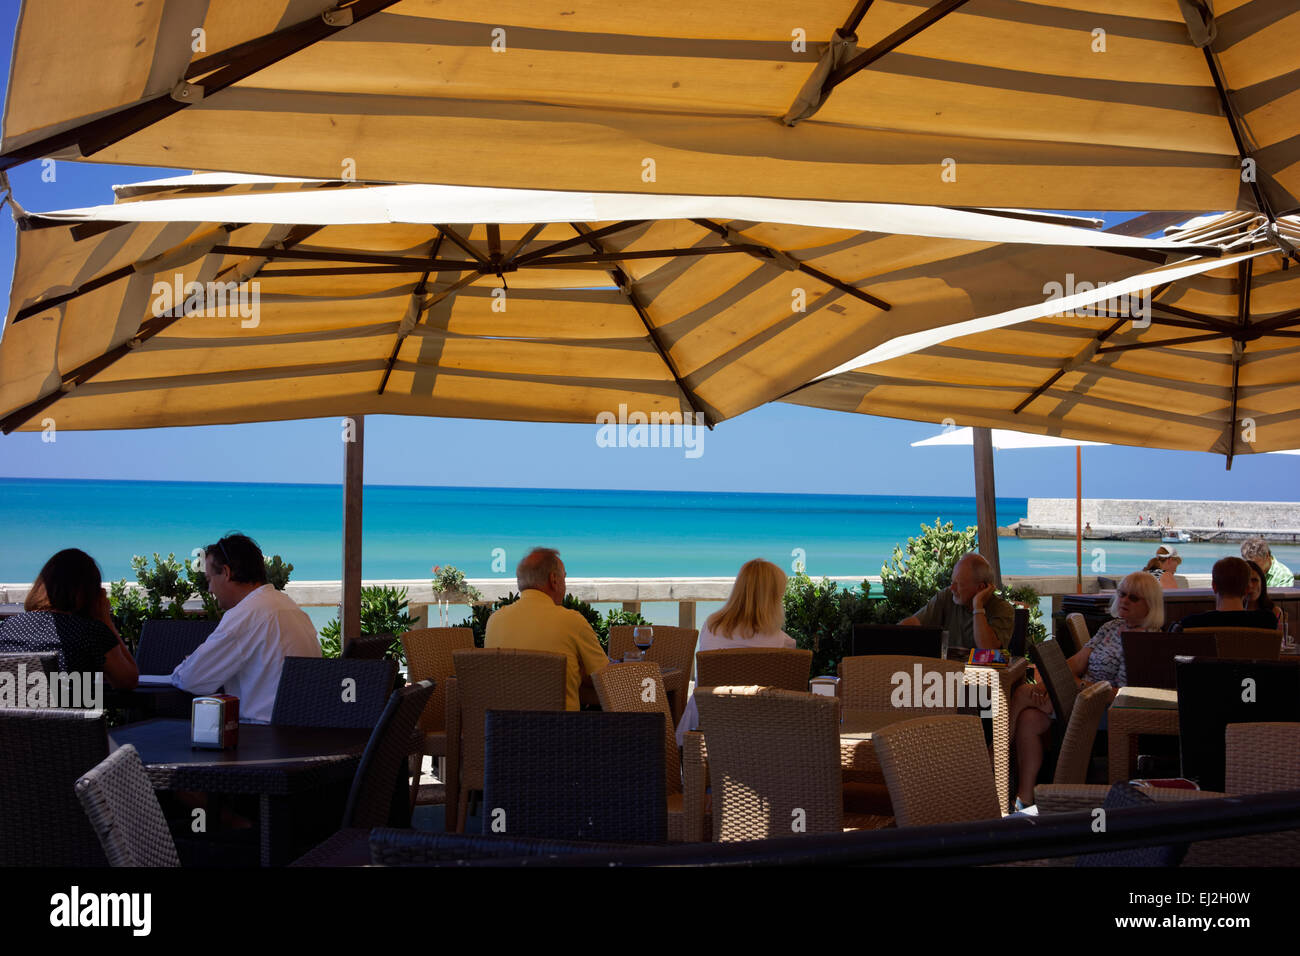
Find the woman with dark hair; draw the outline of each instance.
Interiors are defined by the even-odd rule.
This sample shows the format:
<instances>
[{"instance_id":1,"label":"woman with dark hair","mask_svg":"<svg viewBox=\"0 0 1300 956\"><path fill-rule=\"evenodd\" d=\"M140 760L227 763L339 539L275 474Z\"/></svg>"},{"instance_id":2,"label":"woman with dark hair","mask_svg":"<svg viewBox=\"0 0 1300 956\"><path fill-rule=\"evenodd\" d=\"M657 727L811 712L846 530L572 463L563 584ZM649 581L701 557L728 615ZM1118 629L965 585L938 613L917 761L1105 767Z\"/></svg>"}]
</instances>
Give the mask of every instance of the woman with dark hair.
<instances>
[{"instance_id":1,"label":"woman with dark hair","mask_svg":"<svg viewBox=\"0 0 1300 956\"><path fill-rule=\"evenodd\" d=\"M40 571L24 603L24 612L8 619L0 627L0 653L57 653L60 672L103 672L109 685L120 690L136 687L138 679L137 665L113 624L108 597L103 590L100 569L92 557L79 549L65 549L52 556Z\"/></svg>"},{"instance_id":2,"label":"woman with dark hair","mask_svg":"<svg viewBox=\"0 0 1300 956\"><path fill-rule=\"evenodd\" d=\"M1256 561L1247 560L1250 570L1250 583L1243 606L1248 610L1256 609L1271 612L1277 620L1277 630L1283 630L1283 623L1284 613L1281 608L1274 604L1268 596L1267 574Z\"/></svg>"}]
</instances>

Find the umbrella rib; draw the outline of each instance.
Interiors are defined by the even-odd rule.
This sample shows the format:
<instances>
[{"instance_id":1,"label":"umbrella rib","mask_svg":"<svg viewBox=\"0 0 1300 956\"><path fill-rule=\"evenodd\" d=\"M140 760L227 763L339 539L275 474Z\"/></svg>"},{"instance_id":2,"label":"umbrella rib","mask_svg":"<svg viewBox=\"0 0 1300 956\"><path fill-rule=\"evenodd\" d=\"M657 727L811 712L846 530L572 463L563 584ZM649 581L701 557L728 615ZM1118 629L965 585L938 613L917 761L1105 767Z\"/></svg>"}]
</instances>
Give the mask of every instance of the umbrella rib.
<instances>
[{"instance_id":1,"label":"umbrella rib","mask_svg":"<svg viewBox=\"0 0 1300 956\"><path fill-rule=\"evenodd\" d=\"M1217 331L1203 334L1176 338L1164 340L1132 343L1114 346L1101 347L1097 349L1097 354L1110 353L1117 353L1130 351L1195 343L1221 339L1222 337Z\"/></svg>"},{"instance_id":2,"label":"umbrella rib","mask_svg":"<svg viewBox=\"0 0 1300 956\"><path fill-rule=\"evenodd\" d=\"M1084 348L1073 356L1057 371L1046 381L1038 387L1013 410L1012 414L1018 414L1040 396L1077 363ZM1108 338L1123 325L1127 318L1118 320L1105 330L1095 337L1095 341L1099 344Z\"/></svg>"},{"instance_id":3,"label":"umbrella rib","mask_svg":"<svg viewBox=\"0 0 1300 956\"><path fill-rule=\"evenodd\" d=\"M536 237L548 224L546 223L535 223L529 227L524 236L520 238L504 256L504 260L506 264L512 264L518 254L532 242Z\"/></svg>"},{"instance_id":4,"label":"umbrella rib","mask_svg":"<svg viewBox=\"0 0 1300 956\"><path fill-rule=\"evenodd\" d=\"M1273 209L1258 182L1260 175L1269 175L1258 168L1258 161L1248 154L1238 116L1230 95L1224 83L1217 59L1212 49L1213 43L1205 44L1202 50L1216 90L1224 110L1238 153L1239 160L1243 162L1249 160L1255 165L1254 174L1248 181L1260 212L1266 215L1270 222L1275 222L1277 218ZM1231 466L1232 454L1231 445L1228 455L1228 470Z\"/></svg>"},{"instance_id":5,"label":"umbrella rib","mask_svg":"<svg viewBox=\"0 0 1300 956\"><path fill-rule=\"evenodd\" d=\"M863 51L828 76L822 85L823 105L825 96L839 84L917 35L953 11L965 4L969 0L944 0L914 18L867 50Z\"/></svg>"},{"instance_id":6,"label":"umbrella rib","mask_svg":"<svg viewBox=\"0 0 1300 956\"><path fill-rule=\"evenodd\" d=\"M627 220L614 223L591 232L585 235L552 243L519 258L515 264L521 267L543 257L583 244L588 237L597 240L624 230L644 224L648 220ZM538 224L538 231L545 224ZM513 257L508 257L506 261L511 261Z\"/></svg>"},{"instance_id":7,"label":"umbrella rib","mask_svg":"<svg viewBox=\"0 0 1300 956\"><path fill-rule=\"evenodd\" d=\"M140 324L135 334L128 340L93 359L62 375L60 388L7 415L0 423L0 432L8 434L111 365L183 317L185 310L173 309L177 314L153 317ZM303 241L323 227L318 225L292 227L276 245L289 246ZM249 281L260 272L260 266L243 281Z\"/></svg>"},{"instance_id":8,"label":"umbrella rib","mask_svg":"<svg viewBox=\"0 0 1300 956\"><path fill-rule=\"evenodd\" d=\"M784 268L784 263L793 263L795 269L871 305L884 311L888 311L892 308L891 304L867 292L774 248L746 239L737 244L726 228L719 224L710 220L701 218L690 221L717 234L733 245L735 249L746 252L764 262Z\"/></svg>"},{"instance_id":9,"label":"umbrella rib","mask_svg":"<svg viewBox=\"0 0 1300 956\"><path fill-rule=\"evenodd\" d=\"M658 332L638 297L632 280L620 266L615 264L606 268L611 277L640 319L656 351L673 378L692 411L702 419L711 431L715 423L712 416L701 408L702 403L683 379L667 351ZM575 222L570 224L581 237L588 238L588 244L599 255L605 255L598 240L589 238L581 224Z\"/></svg>"},{"instance_id":10,"label":"umbrella rib","mask_svg":"<svg viewBox=\"0 0 1300 956\"><path fill-rule=\"evenodd\" d=\"M456 245L476 260L482 266L491 266L490 260L477 249L465 238L450 226L445 224L440 224L435 227ZM495 271L493 268L488 271Z\"/></svg>"},{"instance_id":11,"label":"umbrella rib","mask_svg":"<svg viewBox=\"0 0 1300 956\"><path fill-rule=\"evenodd\" d=\"M717 246L681 248L671 248L605 253L579 254L564 256L553 256L543 259L536 259L520 264L520 268L565 267L574 265L591 264L640 259L671 259L686 256L703 256L721 254L743 253L749 250L736 246Z\"/></svg>"},{"instance_id":12,"label":"umbrella rib","mask_svg":"<svg viewBox=\"0 0 1300 956\"><path fill-rule=\"evenodd\" d=\"M418 324L425 308L420 301L427 291L427 282L431 273L426 269L422 274L411 294L407 309L416 308L414 324ZM408 333L402 331L400 325L393 348L387 362L377 392L378 396L383 394L389 379L400 349ZM445 234L440 231L430 246L429 257L435 261ZM477 273L472 273L470 281L477 277Z\"/></svg>"},{"instance_id":13,"label":"umbrella rib","mask_svg":"<svg viewBox=\"0 0 1300 956\"><path fill-rule=\"evenodd\" d=\"M234 255L266 255L273 260L342 262L371 265L385 265L409 267L411 271L423 271L431 269L438 271L458 270L463 271L470 269L482 271L478 264L464 260L439 260L435 257L404 256L330 249L292 250L277 250L269 254L257 247L222 244L214 247L213 251Z\"/></svg>"},{"instance_id":14,"label":"umbrella rib","mask_svg":"<svg viewBox=\"0 0 1300 956\"><path fill-rule=\"evenodd\" d=\"M252 41L248 50L210 74L201 85L195 86L182 82L173 90L50 136L0 156L0 170L6 170L22 163L75 146L84 158L154 125L176 113L233 85L316 43L393 5L398 0L358 0L348 6L333 10Z\"/></svg>"},{"instance_id":15,"label":"umbrella rib","mask_svg":"<svg viewBox=\"0 0 1300 956\"><path fill-rule=\"evenodd\" d=\"M1233 355L1231 396L1231 414L1227 427L1227 441L1226 470L1230 471L1235 452L1237 415L1239 392L1239 376L1242 352L1244 352L1244 342L1234 342ZM1238 296L1239 300L1238 321L1243 328L1249 324L1251 288L1253 273L1253 259L1246 259L1238 264Z\"/></svg>"}]
</instances>

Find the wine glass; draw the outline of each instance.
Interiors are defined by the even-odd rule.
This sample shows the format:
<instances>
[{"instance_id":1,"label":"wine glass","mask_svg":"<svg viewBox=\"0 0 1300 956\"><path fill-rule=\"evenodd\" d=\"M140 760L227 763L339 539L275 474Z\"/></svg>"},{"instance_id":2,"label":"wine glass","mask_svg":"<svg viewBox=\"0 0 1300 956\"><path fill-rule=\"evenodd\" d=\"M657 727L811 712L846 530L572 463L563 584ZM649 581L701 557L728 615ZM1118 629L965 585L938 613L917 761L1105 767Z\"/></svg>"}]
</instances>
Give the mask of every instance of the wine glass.
<instances>
[{"instance_id":1,"label":"wine glass","mask_svg":"<svg viewBox=\"0 0 1300 956\"><path fill-rule=\"evenodd\" d=\"M644 660L649 649L653 642L653 628L649 626L635 626L632 633L633 643L641 653L641 659Z\"/></svg>"}]
</instances>

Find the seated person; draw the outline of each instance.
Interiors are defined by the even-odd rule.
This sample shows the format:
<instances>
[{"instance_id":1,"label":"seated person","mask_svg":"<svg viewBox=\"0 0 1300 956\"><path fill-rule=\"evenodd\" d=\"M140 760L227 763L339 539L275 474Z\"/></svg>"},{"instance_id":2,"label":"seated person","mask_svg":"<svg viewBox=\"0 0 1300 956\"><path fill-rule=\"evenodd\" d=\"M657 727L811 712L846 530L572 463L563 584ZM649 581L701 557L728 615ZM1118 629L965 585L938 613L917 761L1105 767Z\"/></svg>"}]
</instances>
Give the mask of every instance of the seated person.
<instances>
[{"instance_id":1,"label":"seated person","mask_svg":"<svg viewBox=\"0 0 1300 956\"><path fill-rule=\"evenodd\" d=\"M1067 660L1072 676L1083 685L1107 680L1115 691L1127 685L1121 635L1125 630L1159 630L1164 622L1163 592L1151 573L1134 572L1122 579L1108 609L1114 619L1103 624L1085 646ZM1019 786L1016 803L1017 811L1033 804L1036 780L1043 761L1044 747L1043 735L1051 728L1049 717L1053 711L1046 684L1041 682L1032 684L1022 684L1013 695L1009 719L1014 731Z\"/></svg>"},{"instance_id":2,"label":"seated person","mask_svg":"<svg viewBox=\"0 0 1300 956\"><path fill-rule=\"evenodd\" d=\"M787 576L777 565L762 559L754 559L742 565L727 601L723 607L708 617L699 637L697 651L749 648L795 648L796 642L783 631ZM682 746L685 734L698 727L698 712L693 694L684 709L677 730L678 745Z\"/></svg>"},{"instance_id":3,"label":"seated person","mask_svg":"<svg viewBox=\"0 0 1300 956\"><path fill-rule=\"evenodd\" d=\"M1294 586L1294 575L1289 568L1272 556L1268 542L1261 537L1251 537L1242 542L1240 549L1242 559L1256 563L1264 570L1266 585L1274 588Z\"/></svg>"},{"instance_id":4,"label":"seated person","mask_svg":"<svg viewBox=\"0 0 1300 956\"><path fill-rule=\"evenodd\" d=\"M1179 585L1175 578L1176 570L1182 560L1176 549L1162 544L1157 550L1155 555L1147 564L1143 570L1153 575L1159 582L1163 589L1177 589Z\"/></svg>"},{"instance_id":5,"label":"seated person","mask_svg":"<svg viewBox=\"0 0 1300 956\"><path fill-rule=\"evenodd\" d=\"M116 689L131 689L137 685L138 671L134 658L123 642L112 620L109 599L103 590L100 569L92 557L79 549L65 549L52 556L40 571L24 602L24 613L13 616L0 624L0 653L58 653L58 671L65 673L104 673L107 684Z\"/></svg>"},{"instance_id":6,"label":"seated person","mask_svg":"<svg viewBox=\"0 0 1300 956\"><path fill-rule=\"evenodd\" d=\"M1247 592L1244 603L1247 610L1256 609L1267 611L1273 614L1277 621L1277 630L1284 630L1284 613L1281 608L1273 603L1269 597L1268 592L1265 573L1259 565L1254 562L1247 562L1250 566L1250 585Z\"/></svg>"},{"instance_id":7,"label":"seated person","mask_svg":"<svg viewBox=\"0 0 1300 956\"><path fill-rule=\"evenodd\" d=\"M214 693L224 686L225 692L239 698L240 722L269 724L285 657L322 657L320 643L310 618L288 596L268 584L263 554L253 539L241 534L229 534L205 549L204 561L209 590L225 613L213 633L171 673L171 684L198 695Z\"/></svg>"},{"instance_id":8,"label":"seated person","mask_svg":"<svg viewBox=\"0 0 1300 956\"><path fill-rule=\"evenodd\" d=\"M516 573L520 596L517 602L501 607L491 615L487 623L484 647L552 652L563 654L568 658L566 673L566 710L580 710L580 689L584 681L604 668L609 661L589 623L579 612L562 606L566 591L566 570L557 550L537 547L518 563Z\"/></svg>"},{"instance_id":9,"label":"seated person","mask_svg":"<svg viewBox=\"0 0 1300 956\"><path fill-rule=\"evenodd\" d=\"M966 658L968 650L976 648L990 649L1007 648L1014 628L1014 607L995 593L992 568L984 557L974 552L962 557L954 567L950 587L934 596L927 605L899 623L908 626L938 626L947 628L949 656Z\"/></svg>"},{"instance_id":10,"label":"seated person","mask_svg":"<svg viewBox=\"0 0 1300 956\"><path fill-rule=\"evenodd\" d=\"M1215 610L1186 616L1173 625L1172 630L1185 630L1195 628L1236 627L1277 629L1277 621L1271 612L1261 609L1245 610L1245 598L1250 587L1250 564L1239 557L1224 557L1215 563L1212 570L1212 587L1215 594Z\"/></svg>"}]
</instances>

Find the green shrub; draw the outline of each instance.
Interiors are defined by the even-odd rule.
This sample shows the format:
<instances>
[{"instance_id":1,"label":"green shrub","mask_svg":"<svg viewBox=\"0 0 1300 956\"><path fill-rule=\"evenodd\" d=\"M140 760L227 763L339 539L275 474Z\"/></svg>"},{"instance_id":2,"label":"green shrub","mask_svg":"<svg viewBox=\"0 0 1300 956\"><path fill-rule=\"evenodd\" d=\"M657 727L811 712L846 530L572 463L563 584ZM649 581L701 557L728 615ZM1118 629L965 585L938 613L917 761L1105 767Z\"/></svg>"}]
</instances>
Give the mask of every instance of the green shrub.
<instances>
[{"instance_id":1,"label":"green shrub","mask_svg":"<svg viewBox=\"0 0 1300 956\"><path fill-rule=\"evenodd\" d=\"M131 652L135 654L143 622L149 619L148 602L145 595L139 591L128 587L126 579L110 583L110 602L112 614L118 630Z\"/></svg>"},{"instance_id":2,"label":"green shrub","mask_svg":"<svg viewBox=\"0 0 1300 956\"><path fill-rule=\"evenodd\" d=\"M451 565L433 567L433 589L437 595L448 595L448 599L458 596L465 596L472 602L483 601L482 592L467 583L466 576L464 572Z\"/></svg>"},{"instance_id":3,"label":"green shrub","mask_svg":"<svg viewBox=\"0 0 1300 956\"><path fill-rule=\"evenodd\" d=\"M276 590L283 591L286 587L294 567L292 564L286 564L278 554L264 560L265 567L268 582L272 584Z\"/></svg>"},{"instance_id":4,"label":"green shrub","mask_svg":"<svg viewBox=\"0 0 1300 956\"><path fill-rule=\"evenodd\" d=\"M1047 630L1042 621L1041 607L1039 603L1040 597L1035 589L1027 585L1023 585L1015 587L1003 587L997 593L1009 602L1027 607L1029 614L1029 619L1027 633L1027 645L1039 643L1047 638Z\"/></svg>"},{"instance_id":5,"label":"green shrub","mask_svg":"<svg viewBox=\"0 0 1300 956\"><path fill-rule=\"evenodd\" d=\"M388 586L362 587L361 594L361 636L387 634L393 635L394 639L385 656L404 664L405 659L400 636L416 624L408 612L407 589ZM341 653L341 631L339 621L336 617L325 624L319 633L323 656L331 658L339 657Z\"/></svg>"},{"instance_id":6,"label":"green shrub","mask_svg":"<svg viewBox=\"0 0 1300 956\"><path fill-rule=\"evenodd\" d=\"M955 530L952 521L942 525L937 517L934 527L921 523L921 535L908 538L905 549L896 545L891 560L881 568L883 605L877 612L881 623L895 623L913 614L922 607L939 591L950 586L953 568L960 557L976 549L976 527L967 527L965 531Z\"/></svg>"},{"instance_id":7,"label":"green shrub","mask_svg":"<svg viewBox=\"0 0 1300 956\"><path fill-rule=\"evenodd\" d=\"M796 642L796 646L813 651L812 675L835 674L840 658L850 653L853 624L872 623L876 618L870 594L870 583L864 580L860 588L843 588L826 578L817 583L802 570L789 578L785 600L785 630Z\"/></svg>"}]
</instances>

